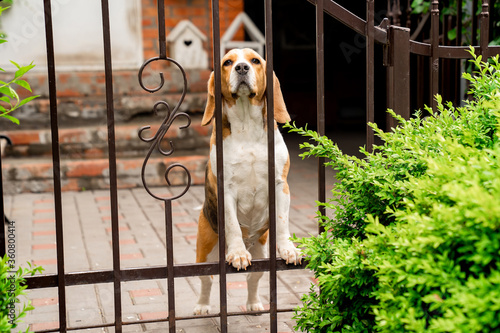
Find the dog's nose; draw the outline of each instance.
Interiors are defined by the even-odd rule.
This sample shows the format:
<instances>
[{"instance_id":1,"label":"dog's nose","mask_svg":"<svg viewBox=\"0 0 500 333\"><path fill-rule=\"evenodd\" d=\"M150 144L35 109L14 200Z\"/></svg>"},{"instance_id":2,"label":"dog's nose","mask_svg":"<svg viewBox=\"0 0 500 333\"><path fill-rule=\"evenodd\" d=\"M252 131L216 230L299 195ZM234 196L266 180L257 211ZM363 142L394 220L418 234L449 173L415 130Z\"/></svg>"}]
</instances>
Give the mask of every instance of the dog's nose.
<instances>
[{"instance_id":1,"label":"dog's nose","mask_svg":"<svg viewBox=\"0 0 500 333\"><path fill-rule=\"evenodd\" d=\"M246 75L249 70L249 65L245 63L238 63L235 68L236 72L240 75Z\"/></svg>"}]
</instances>

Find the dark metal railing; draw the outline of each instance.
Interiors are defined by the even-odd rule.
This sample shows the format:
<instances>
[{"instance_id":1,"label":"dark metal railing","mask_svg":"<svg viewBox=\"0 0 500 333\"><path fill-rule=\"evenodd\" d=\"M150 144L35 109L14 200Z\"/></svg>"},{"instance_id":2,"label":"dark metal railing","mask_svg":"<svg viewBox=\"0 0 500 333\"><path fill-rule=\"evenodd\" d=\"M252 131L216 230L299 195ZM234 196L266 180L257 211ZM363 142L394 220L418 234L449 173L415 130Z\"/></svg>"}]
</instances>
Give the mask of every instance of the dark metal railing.
<instances>
[{"instance_id":1,"label":"dark metal railing","mask_svg":"<svg viewBox=\"0 0 500 333\"><path fill-rule=\"evenodd\" d=\"M59 145L58 127L57 92L56 83L55 60L52 15L51 4L51 0L44 0L45 24L47 59L49 90L50 108L50 117L52 141L53 174L54 184L54 202L56 231L57 271L57 284L59 300L58 304L59 308L59 320L61 332L65 332L67 327L66 312L66 287L64 265L64 247L62 207L61 180L61 165Z\"/></svg>"},{"instance_id":2,"label":"dark metal railing","mask_svg":"<svg viewBox=\"0 0 500 333\"><path fill-rule=\"evenodd\" d=\"M189 189L190 175L186 167L180 164L169 165L165 173L165 180L169 184L168 174L172 168L181 168L187 173L188 183L181 193L172 197L157 196L146 182L145 171L149 158L155 149L165 156L174 153L173 144L167 152L159 146L176 117L185 117L188 123L180 128L187 128L191 122L189 116L178 111L187 91L187 82L185 72L177 61L166 56L165 1L158 1L158 31L159 55L144 62L139 71L139 84L147 91L153 93L160 91L164 83L163 73L159 73L160 86L148 89L142 82L143 69L155 61L166 61L174 64L181 70L184 80L183 94L176 106L171 109L167 102L159 101L152 107L155 112L166 111L166 115L157 133L148 138L143 135L149 126L143 127L139 132L140 140L152 143L144 161L142 176L145 190L154 198L165 202L166 243L167 261L166 266L129 268L123 270L120 265L119 230L115 133L109 9L108 0L101 0L103 25L109 155L113 270L69 273L65 272L60 163L58 129L57 93L53 30L51 11L51 0L44 0L52 140L57 250L57 274L31 277L27 279L29 289L57 287L59 298L59 328L41 332L65 332L73 330L102 327L114 327L115 332L122 332L122 325L168 321L170 332L175 332L177 320L220 317L221 332L228 332L227 321L229 316L269 313L271 332L277 332L277 313L293 310L277 308L277 270L302 269L306 265L290 266L276 258L276 196L274 184L274 117L273 92L273 79L272 0L264 0L267 72L267 107L269 197L270 247L270 259L255 259L246 272L270 272L270 310L239 313L227 312L226 274L242 273L225 263L225 227L224 204L224 187L222 137L222 123L220 31L219 0L212 0L213 52L215 87L215 111L217 171L219 255L219 263L175 264L173 259L172 202L186 193ZM366 37L366 122L374 122L374 87L375 83L374 62L374 43L384 44L384 63L389 69L389 94L388 105L405 118L410 117L410 53L427 57L431 64L430 96L439 92L439 60L444 58L451 59L464 59L471 58L462 46L439 46L439 12L437 0L432 1L431 16L432 34L431 43L423 43L410 40L409 29L383 24L375 27L374 18L374 0L366 0L366 20L361 19L331 0L307 0L316 6L317 113L317 127L320 134L325 134L324 51L324 14L329 15ZM114 323L80 327L68 327L66 311L66 288L70 286L113 282L114 289ZM122 316L121 282L149 279L167 279L169 318L165 319L125 322ZM218 313L208 315L176 317L174 278L202 275L219 275L220 308ZM488 46L489 10L488 1L484 0L482 4L480 45L474 48L485 57L498 54L500 47ZM325 179L324 160L320 159L318 170L318 201L325 201ZM373 131L367 130L366 142L369 150L374 141ZM0 246L5 251L5 239Z\"/></svg>"}]
</instances>

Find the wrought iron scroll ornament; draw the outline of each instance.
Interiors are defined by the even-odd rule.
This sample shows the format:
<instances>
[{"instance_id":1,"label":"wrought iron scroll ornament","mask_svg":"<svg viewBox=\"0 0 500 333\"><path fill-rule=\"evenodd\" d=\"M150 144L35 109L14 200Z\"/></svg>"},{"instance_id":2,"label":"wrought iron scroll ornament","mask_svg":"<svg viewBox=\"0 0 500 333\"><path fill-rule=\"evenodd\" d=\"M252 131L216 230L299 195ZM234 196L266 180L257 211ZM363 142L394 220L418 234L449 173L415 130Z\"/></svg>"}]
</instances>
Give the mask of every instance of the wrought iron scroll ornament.
<instances>
[{"instance_id":1,"label":"wrought iron scroll ornament","mask_svg":"<svg viewBox=\"0 0 500 333\"><path fill-rule=\"evenodd\" d=\"M153 108L154 113L158 114L160 108L166 108L166 116L158 130L152 137L145 137L144 131L149 130L151 126L144 126L139 130L138 135L141 140L152 144L147 153L141 171L141 177L145 190L153 197L162 201L171 201L181 197L189 190L191 183L191 176L189 170L183 165L179 163L174 163L168 166L164 176L167 183L170 187L172 185L169 179L169 174L172 169L177 168L183 169L187 177L187 182L186 186L182 192L176 195L169 197L165 197L154 194L147 184L145 173L147 164L155 148L164 156L169 156L174 152L175 148L172 141L169 142L170 148L167 152L161 148L161 143L173 122L177 118L182 117L186 118L187 123L179 128L184 129L190 126L191 122L190 116L183 112L178 111L185 97L187 90L187 80L185 71L177 61L167 57L164 58L160 56L152 58L144 62L139 71L138 75L139 83L144 90L151 93L159 91L163 87L165 82L163 73L159 72L160 80L160 85L154 88L147 88L143 82L143 71L148 65L156 61L165 61L173 63L178 67L182 74L184 82L181 97L174 109L172 110L167 102L163 101L156 102Z\"/></svg>"}]
</instances>

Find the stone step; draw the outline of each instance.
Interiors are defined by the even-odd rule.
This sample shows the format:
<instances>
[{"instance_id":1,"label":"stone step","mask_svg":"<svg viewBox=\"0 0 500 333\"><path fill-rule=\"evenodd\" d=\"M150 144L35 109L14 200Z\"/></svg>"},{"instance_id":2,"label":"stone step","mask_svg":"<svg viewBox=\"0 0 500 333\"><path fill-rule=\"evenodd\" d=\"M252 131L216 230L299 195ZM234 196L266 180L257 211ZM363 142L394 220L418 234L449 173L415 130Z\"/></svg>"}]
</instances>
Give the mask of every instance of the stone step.
<instances>
[{"instance_id":1,"label":"stone step","mask_svg":"<svg viewBox=\"0 0 500 333\"><path fill-rule=\"evenodd\" d=\"M54 190L53 173L53 166L51 158L8 158L2 158L2 167L4 194L11 194L25 192L50 192ZM109 159L62 159L60 165L61 187L63 191L80 191L98 189L105 189L110 187L109 174ZM178 156L171 155L166 157L157 154L148 160L145 170L145 178L148 187L168 186L165 180L165 172L169 166L179 163L189 170L192 184L200 185L204 183L205 170L208 154L202 155ZM143 187L141 172L144 162L144 158L120 158L116 159L117 181L118 188L124 188ZM182 167L173 167L168 176L171 185L185 185L188 181L188 176Z\"/></svg>"},{"instance_id":2,"label":"stone step","mask_svg":"<svg viewBox=\"0 0 500 333\"><path fill-rule=\"evenodd\" d=\"M61 157L75 159L98 159L107 158L108 146L108 133L107 126L89 126L74 128L59 128L59 140ZM185 121L174 122L164 137L162 144L163 150L170 150L169 141L173 142L176 152L184 155L191 154L208 154L210 135L210 128L202 126L200 116L193 116L191 120L191 125L185 129L179 129L179 126L185 125ZM13 145L6 148L5 157L51 157L51 133L49 129L33 130L21 130L5 131L1 134L7 135L12 141ZM135 123L122 124L115 126L115 140L117 157L144 157L152 144L142 141L138 136L139 131L148 121L140 123L136 121ZM150 129L143 132L143 136L147 138L152 137L158 130L161 124L152 124Z\"/></svg>"}]
</instances>

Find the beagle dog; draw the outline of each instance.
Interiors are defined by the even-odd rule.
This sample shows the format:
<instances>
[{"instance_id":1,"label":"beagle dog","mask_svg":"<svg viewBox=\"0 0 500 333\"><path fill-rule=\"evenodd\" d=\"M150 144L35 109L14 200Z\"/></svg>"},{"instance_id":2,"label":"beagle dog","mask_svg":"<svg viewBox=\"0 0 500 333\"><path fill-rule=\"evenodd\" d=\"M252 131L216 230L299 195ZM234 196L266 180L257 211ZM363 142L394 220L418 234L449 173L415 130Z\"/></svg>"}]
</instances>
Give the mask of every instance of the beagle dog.
<instances>
[{"instance_id":1,"label":"beagle dog","mask_svg":"<svg viewBox=\"0 0 500 333\"><path fill-rule=\"evenodd\" d=\"M245 269L250 265L253 258L268 258L268 244L269 214L266 91L266 62L252 49L233 49L223 56L221 70L223 156L226 251L226 262L238 269ZM276 123L284 123L290 120L282 95L278 79L274 76L274 110L275 164L276 210L277 214L276 239L278 254L288 263L299 264L302 256L290 240L289 219L290 194L287 179L290 162L287 148ZM209 160L207 164L205 186L205 201L199 218L196 251L196 262L218 261L217 185L216 172L216 131L214 125L210 143L211 147ZM264 309L258 294L258 284L263 272L250 273L247 278L248 296L246 307L248 311L258 311ZM200 296L194 310L194 314L207 314L210 309L209 303L212 280L211 276L202 276ZM208 84L208 96L206 108L202 120L202 125L209 125L214 117L215 101L214 75L212 71Z\"/></svg>"}]
</instances>

